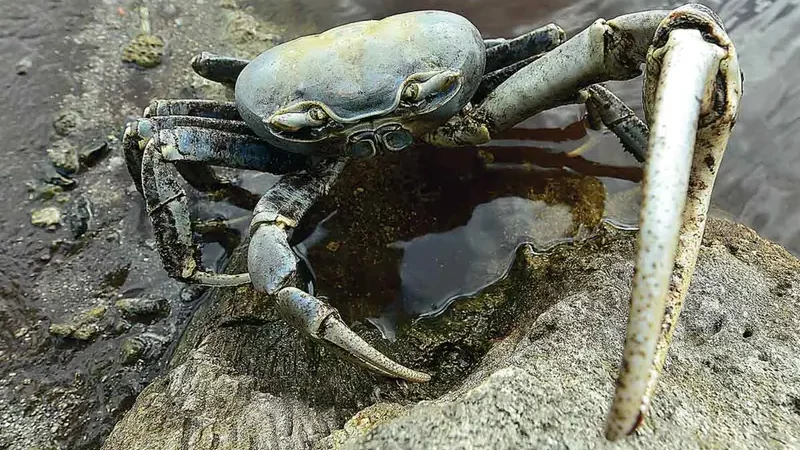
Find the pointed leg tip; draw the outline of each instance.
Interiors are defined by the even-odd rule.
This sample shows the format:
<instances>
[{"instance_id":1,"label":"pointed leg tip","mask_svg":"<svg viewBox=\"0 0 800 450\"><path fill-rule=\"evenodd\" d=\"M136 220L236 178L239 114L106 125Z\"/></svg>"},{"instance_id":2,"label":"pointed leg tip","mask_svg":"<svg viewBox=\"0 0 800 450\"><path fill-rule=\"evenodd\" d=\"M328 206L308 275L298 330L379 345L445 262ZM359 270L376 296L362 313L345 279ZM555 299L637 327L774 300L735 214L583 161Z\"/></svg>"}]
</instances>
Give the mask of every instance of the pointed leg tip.
<instances>
[{"instance_id":1,"label":"pointed leg tip","mask_svg":"<svg viewBox=\"0 0 800 450\"><path fill-rule=\"evenodd\" d=\"M640 410L634 421L632 426L628 426L621 416L612 409L612 413L610 414L606 425L605 436L608 441L616 441L632 434L640 427L644 420L645 415Z\"/></svg>"}]
</instances>

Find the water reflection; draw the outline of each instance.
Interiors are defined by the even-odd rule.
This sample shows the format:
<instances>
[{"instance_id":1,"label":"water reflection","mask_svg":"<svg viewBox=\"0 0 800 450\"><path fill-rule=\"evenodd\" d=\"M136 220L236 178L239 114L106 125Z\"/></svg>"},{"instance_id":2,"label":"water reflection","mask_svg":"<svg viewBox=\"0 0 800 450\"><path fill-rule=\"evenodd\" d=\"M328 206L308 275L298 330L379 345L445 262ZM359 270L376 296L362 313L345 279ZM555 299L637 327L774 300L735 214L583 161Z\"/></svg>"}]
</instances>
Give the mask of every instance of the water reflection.
<instances>
[{"instance_id":1,"label":"water reflection","mask_svg":"<svg viewBox=\"0 0 800 450\"><path fill-rule=\"evenodd\" d=\"M628 229L635 226L641 170L635 166L612 166L595 163L580 156L568 157L563 150L614 139L603 133L588 132L580 120L559 128L512 131L489 146L477 148L442 149L419 145L398 154L353 163L328 195L311 211L298 235L299 247L314 272L318 293L329 298L348 320L379 317L378 324L389 334L395 321L439 313L459 297L472 295L502 278L511 265L518 245L529 243L542 252L559 243L587 237L605 219ZM550 143L551 147L533 147L533 142ZM530 146L510 145L526 141Z\"/></svg>"}]
</instances>

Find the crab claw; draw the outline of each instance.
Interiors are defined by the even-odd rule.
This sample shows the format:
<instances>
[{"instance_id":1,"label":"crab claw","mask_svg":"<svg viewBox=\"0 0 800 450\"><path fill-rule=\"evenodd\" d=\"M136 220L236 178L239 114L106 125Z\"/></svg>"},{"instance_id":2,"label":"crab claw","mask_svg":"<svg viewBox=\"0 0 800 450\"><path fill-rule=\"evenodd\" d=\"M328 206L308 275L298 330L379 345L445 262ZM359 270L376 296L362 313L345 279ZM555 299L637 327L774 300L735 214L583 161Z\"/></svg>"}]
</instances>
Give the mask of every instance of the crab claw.
<instances>
[{"instance_id":1,"label":"crab claw","mask_svg":"<svg viewBox=\"0 0 800 450\"><path fill-rule=\"evenodd\" d=\"M705 225L712 188L737 112L741 93L741 76L734 48L719 20L711 11L701 5L688 5L675 10L661 22L648 54L644 96L650 131L644 177L640 227L627 334L622 364L612 407L608 417L606 435L610 441L633 432L644 419L657 378L662 368L676 323L695 265Z\"/></svg>"},{"instance_id":2,"label":"crab claw","mask_svg":"<svg viewBox=\"0 0 800 450\"><path fill-rule=\"evenodd\" d=\"M375 349L347 326L342 320L335 308L323 301L297 288L287 287L279 291L277 295L277 306L285 317L290 317L298 328L307 332L312 338L332 345L337 349L345 352L346 356L354 358L356 362L375 372L389 377L400 378L413 382L426 382L430 380L430 376L424 373L412 370L393 361Z\"/></svg>"},{"instance_id":3,"label":"crab claw","mask_svg":"<svg viewBox=\"0 0 800 450\"><path fill-rule=\"evenodd\" d=\"M412 370L388 358L370 345L344 323L336 309L325 302L299 289L287 285L295 275L297 259L287 242L285 218L275 217L269 222L259 222L253 230L248 255L248 267L255 289L275 295L277 310L289 323L315 340L331 346L356 362L372 371L385 376L404 379L411 382L426 382L430 380L430 376L424 373Z\"/></svg>"}]
</instances>

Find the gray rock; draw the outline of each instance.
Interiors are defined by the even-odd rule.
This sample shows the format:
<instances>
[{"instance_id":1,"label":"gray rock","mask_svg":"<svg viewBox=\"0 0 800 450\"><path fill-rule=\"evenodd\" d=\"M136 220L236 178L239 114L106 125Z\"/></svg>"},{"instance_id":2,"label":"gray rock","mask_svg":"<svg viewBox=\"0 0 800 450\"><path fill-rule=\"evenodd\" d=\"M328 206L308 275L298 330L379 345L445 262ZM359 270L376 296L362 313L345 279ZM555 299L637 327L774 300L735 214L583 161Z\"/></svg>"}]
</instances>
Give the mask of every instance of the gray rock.
<instances>
[{"instance_id":1,"label":"gray rock","mask_svg":"<svg viewBox=\"0 0 800 450\"><path fill-rule=\"evenodd\" d=\"M433 381L424 385L404 385L378 378L339 360L320 347L303 340L273 315L269 302L244 288L219 292L202 305L176 353L171 371L146 389L106 441L105 448L230 448L611 448L603 436L603 427L620 359L632 272L634 234L608 230L598 239L573 247L563 247L544 257L523 247L507 279L486 290L477 299L456 302L442 317L398 329L397 342L390 345L377 338L374 332L355 324L356 331L400 361L433 373ZM800 358L796 352L800 338L800 261L744 227L719 220L711 220L692 286L652 411L638 435L629 438L614 448L789 447L800 445Z\"/></svg>"},{"instance_id":2,"label":"gray rock","mask_svg":"<svg viewBox=\"0 0 800 450\"><path fill-rule=\"evenodd\" d=\"M61 224L62 214L59 208L50 206L52 207L46 207L32 211L31 216L31 224L53 230Z\"/></svg>"},{"instance_id":3,"label":"gray rock","mask_svg":"<svg viewBox=\"0 0 800 450\"><path fill-rule=\"evenodd\" d=\"M123 298L116 301L114 306L121 311L123 317L137 321L142 321L147 322L156 317L168 315L170 311L170 306L168 300L164 298L141 298L136 297L132 298Z\"/></svg>"},{"instance_id":4,"label":"gray rock","mask_svg":"<svg viewBox=\"0 0 800 450\"><path fill-rule=\"evenodd\" d=\"M490 350L482 364L459 388L435 401L419 403L402 416L348 442L343 448L360 449L389 448L798 448L800 444L800 322L800 262L778 246L764 241L747 228L720 221L711 221L681 321L649 416L637 435L612 445L603 438L604 423L620 360L632 273L632 240L615 241L604 254L579 255L570 264L585 268L562 285L559 302Z\"/></svg>"}]
</instances>

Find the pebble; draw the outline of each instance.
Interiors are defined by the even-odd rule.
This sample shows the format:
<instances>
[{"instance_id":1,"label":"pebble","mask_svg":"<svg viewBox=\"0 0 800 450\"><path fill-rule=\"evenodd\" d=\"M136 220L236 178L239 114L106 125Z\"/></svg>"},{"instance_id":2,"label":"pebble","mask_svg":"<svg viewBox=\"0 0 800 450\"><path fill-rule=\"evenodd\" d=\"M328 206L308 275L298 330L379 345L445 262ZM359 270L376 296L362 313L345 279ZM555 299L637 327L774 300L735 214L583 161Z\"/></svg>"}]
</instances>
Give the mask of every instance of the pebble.
<instances>
[{"instance_id":1,"label":"pebble","mask_svg":"<svg viewBox=\"0 0 800 450\"><path fill-rule=\"evenodd\" d=\"M52 231L56 229L61 224L62 214L59 208L51 206L35 210L31 213L31 223L36 226L42 227Z\"/></svg>"}]
</instances>

